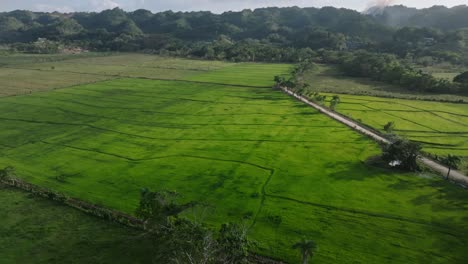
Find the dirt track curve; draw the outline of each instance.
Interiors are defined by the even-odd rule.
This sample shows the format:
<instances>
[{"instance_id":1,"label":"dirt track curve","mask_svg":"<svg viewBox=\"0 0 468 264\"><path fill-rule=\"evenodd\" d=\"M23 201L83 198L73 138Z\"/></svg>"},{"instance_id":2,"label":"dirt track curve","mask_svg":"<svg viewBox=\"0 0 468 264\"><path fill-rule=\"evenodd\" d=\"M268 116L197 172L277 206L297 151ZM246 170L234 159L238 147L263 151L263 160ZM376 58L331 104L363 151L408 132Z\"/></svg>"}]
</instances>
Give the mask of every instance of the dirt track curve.
<instances>
[{"instance_id":1,"label":"dirt track curve","mask_svg":"<svg viewBox=\"0 0 468 264\"><path fill-rule=\"evenodd\" d=\"M389 140L380 135L341 115L315 103L310 101L304 97L291 91L285 87L281 87L281 90L287 94L318 110L320 112L340 122L357 131L370 137L380 143L390 144ZM440 173L444 178L447 174L449 169L445 166L438 163L426 157L420 157L420 161L428 167ZM468 176L465 175L458 171L452 170L450 174L450 180L454 181L464 186L464 187L468 186Z\"/></svg>"}]
</instances>

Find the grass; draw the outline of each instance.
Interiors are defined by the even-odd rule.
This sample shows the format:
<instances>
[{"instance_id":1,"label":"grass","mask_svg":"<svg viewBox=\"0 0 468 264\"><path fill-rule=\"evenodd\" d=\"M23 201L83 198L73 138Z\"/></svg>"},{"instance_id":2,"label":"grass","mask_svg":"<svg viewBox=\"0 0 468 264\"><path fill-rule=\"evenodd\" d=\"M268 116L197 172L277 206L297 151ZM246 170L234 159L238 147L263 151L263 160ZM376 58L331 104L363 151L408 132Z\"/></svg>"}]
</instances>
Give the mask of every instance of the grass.
<instances>
[{"instance_id":1,"label":"grass","mask_svg":"<svg viewBox=\"0 0 468 264\"><path fill-rule=\"evenodd\" d=\"M309 92L321 92L360 95L364 95L382 97L423 100L436 101L443 101L456 102L461 101L468 102L468 97L459 95L447 94L423 94L416 92L412 92L397 86L387 84L380 82L372 81L367 78L358 78L343 76L334 65L317 65L316 67L305 74L305 81L310 84Z\"/></svg>"},{"instance_id":2,"label":"grass","mask_svg":"<svg viewBox=\"0 0 468 264\"><path fill-rule=\"evenodd\" d=\"M287 64L270 64L248 63L241 63L230 67L226 67L203 74L196 75L187 79L187 80L206 82L248 86L271 87L275 75L284 75L292 70L292 66Z\"/></svg>"},{"instance_id":3,"label":"grass","mask_svg":"<svg viewBox=\"0 0 468 264\"><path fill-rule=\"evenodd\" d=\"M95 218L75 210L41 198L37 198L23 192L0 186L0 209L2 213L0 220L0 247L1 263L147 263L151 261L146 254L148 249L142 241L137 239L137 231L103 220Z\"/></svg>"},{"instance_id":4,"label":"grass","mask_svg":"<svg viewBox=\"0 0 468 264\"><path fill-rule=\"evenodd\" d=\"M340 94L342 103L338 106L337 111L362 122L367 125L383 132L384 125L392 121L396 123L396 133L415 141L422 143L425 151L437 155L444 156L448 154L459 155L464 159L460 169L468 174L468 104L424 101L422 100L442 100L455 101L462 100L467 101L467 97L451 95L427 95L403 93L400 88L378 82L372 82L367 79L346 77L341 75L334 66L326 65L319 65L305 76L311 87L306 93L321 92L330 98L334 94ZM432 71L442 70L433 66Z\"/></svg>"},{"instance_id":5,"label":"grass","mask_svg":"<svg viewBox=\"0 0 468 264\"><path fill-rule=\"evenodd\" d=\"M90 83L111 79L114 77L68 72L57 72L52 70L48 71L40 71L25 69L0 68L0 97L27 94L35 92L47 91L53 89L62 88L81 84Z\"/></svg>"},{"instance_id":6,"label":"grass","mask_svg":"<svg viewBox=\"0 0 468 264\"><path fill-rule=\"evenodd\" d=\"M259 242L257 252L297 263L299 255L290 246L304 236L315 240L320 248L313 260L322 263L410 263L421 262L444 263L462 263L467 259L466 246L468 239L468 192L429 174L419 175L390 171L370 166L364 161L380 152L377 145L361 135L271 88L245 87L214 84L228 81L239 74L245 77L234 80L233 84L241 85L253 75L249 84L266 85L271 80L265 72L265 79L256 79L255 66L247 65L245 71L231 75L222 70L193 77L212 84L181 81L165 81L134 79L120 79L42 93L0 99L0 117L2 124L0 135L0 166L13 165L24 180L130 213L137 207L140 188L176 190L184 195L184 200L194 200L211 204L214 210L205 219L214 228L227 221L245 221L250 227L249 235ZM273 65L270 74L274 76L286 66ZM259 73L271 66L259 65ZM277 216L282 219L281 224L271 220Z\"/></svg>"},{"instance_id":7,"label":"grass","mask_svg":"<svg viewBox=\"0 0 468 264\"><path fill-rule=\"evenodd\" d=\"M446 64L437 64L430 66L425 67L417 66L416 67L416 68L434 76L435 77L445 79L451 81L453 81L454 77L468 70L464 67L460 66L455 66L448 63Z\"/></svg>"},{"instance_id":8,"label":"grass","mask_svg":"<svg viewBox=\"0 0 468 264\"><path fill-rule=\"evenodd\" d=\"M87 52L89 53L73 54L34 54L18 53L14 53L0 54L0 66L6 66L21 65L37 63L54 62L58 62L66 60L83 58L84 59L90 59L94 57L99 57L112 55L112 53L101 53Z\"/></svg>"},{"instance_id":9,"label":"grass","mask_svg":"<svg viewBox=\"0 0 468 264\"><path fill-rule=\"evenodd\" d=\"M211 61L193 60L169 58L151 55L137 54L118 54L113 56L85 58L48 63L32 64L21 65L21 68L45 71L49 71L53 66L56 72L69 72L117 77L130 77L160 79L179 79L228 66L232 64L221 62Z\"/></svg>"},{"instance_id":10,"label":"grass","mask_svg":"<svg viewBox=\"0 0 468 264\"><path fill-rule=\"evenodd\" d=\"M336 110L341 113L385 133L384 126L389 122L394 122L396 126L394 132L399 135L421 143L424 151L441 156L445 156L449 154L461 156L468 162L468 104L460 104L422 101L373 97L369 96L345 95L340 95L341 102ZM331 98L332 94L324 94ZM464 163L461 168L465 170Z\"/></svg>"},{"instance_id":11,"label":"grass","mask_svg":"<svg viewBox=\"0 0 468 264\"><path fill-rule=\"evenodd\" d=\"M39 91L44 91L113 79L124 78L136 78L174 80L186 80L204 82L270 87L273 85L273 75L288 72L291 66L283 64L266 64L246 63L240 64L215 61L194 60L171 58L141 54L106 54L102 55L92 53L85 55L20 55L0 56L0 93L0 97L27 94Z\"/></svg>"}]
</instances>

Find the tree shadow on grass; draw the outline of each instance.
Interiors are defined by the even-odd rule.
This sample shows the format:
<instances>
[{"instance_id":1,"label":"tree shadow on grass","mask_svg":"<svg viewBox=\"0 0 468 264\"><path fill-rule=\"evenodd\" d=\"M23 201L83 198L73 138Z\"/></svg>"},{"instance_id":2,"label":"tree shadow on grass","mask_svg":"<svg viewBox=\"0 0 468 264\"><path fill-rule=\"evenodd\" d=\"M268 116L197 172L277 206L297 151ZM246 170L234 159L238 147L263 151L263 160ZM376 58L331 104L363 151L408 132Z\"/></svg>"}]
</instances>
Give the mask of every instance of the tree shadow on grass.
<instances>
[{"instance_id":1,"label":"tree shadow on grass","mask_svg":"<svg viewBox=\"0 0 468 264\"><path fill-rule=\"evenodd\" d=\"M372 178L379 177L382 173L382 169L367 165L365 162L356 162L349 164L346 168L336 172L329 174L327 176L336 180L359 181L363 181ZM337 163L331 162L326 164L326 167L332 168L339 167L343 167L342 163L337 162Z\"/></svg>"}]
</instances>

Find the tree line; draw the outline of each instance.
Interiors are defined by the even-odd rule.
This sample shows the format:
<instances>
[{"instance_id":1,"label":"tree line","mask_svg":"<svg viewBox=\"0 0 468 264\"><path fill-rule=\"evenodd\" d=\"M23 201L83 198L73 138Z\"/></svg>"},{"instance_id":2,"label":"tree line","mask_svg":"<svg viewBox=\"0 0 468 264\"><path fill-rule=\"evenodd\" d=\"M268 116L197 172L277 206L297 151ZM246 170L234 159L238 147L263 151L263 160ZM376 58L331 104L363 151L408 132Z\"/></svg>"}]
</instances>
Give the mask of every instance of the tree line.
<instances>
[{"instance_id":1,"label":"tree line","mask_svg":"<svg viewBox=\"0 0 468 264\"><path fill-rule=\"evenodd\" d=\"M435 61L447 61L460 64L467 63L468 33L466 19L457 12L458 22L449 27L438 28L428 27L413 27L411 23L396 26L385 22L377 15L363 14L353 10L329 7L319 8L265 8L218 14L207 12L176 12L168 11L155 14L147 10L137 10L129 13L117 8L96 13L87 13L81 12L66 14L56 12L52 13L31 12L18 10L0 13L0 44L10 44L14 49L31 52L52 52L61 45L76 46L97 51L144 51L175 55L180 55L232 60L259 61L296 61L301 59L301 54L309 49L318 50L323 48L336 51L352 51L362 49L374 52L385 52L395 54L402 58L413 57L416 61L431 58ZM40 38L50 41L49 45L41 48L33 44ZM452 19L454 14L448 12L445 18ZM429 21L431 16L427 15Z\"/></svg>"},{"instance_id":2,"label":"tree line","mask_svg":"<svg viewBox=\"0 0 468 264\"><path fill-rule=\"evenodd\" d=\"M409 64L401 61L396 55L390 54L374 53L366 51L348 52L329 52L323 51L321 55L322 62L337 64L339 68L345 75L353 77L364 77L402 87L410 91L429 93L447 93L468 94L468 73L463 73L455 77L453 82L446 79L437 78L420 70L417 70Z\"/></svg>"}]
</instances>

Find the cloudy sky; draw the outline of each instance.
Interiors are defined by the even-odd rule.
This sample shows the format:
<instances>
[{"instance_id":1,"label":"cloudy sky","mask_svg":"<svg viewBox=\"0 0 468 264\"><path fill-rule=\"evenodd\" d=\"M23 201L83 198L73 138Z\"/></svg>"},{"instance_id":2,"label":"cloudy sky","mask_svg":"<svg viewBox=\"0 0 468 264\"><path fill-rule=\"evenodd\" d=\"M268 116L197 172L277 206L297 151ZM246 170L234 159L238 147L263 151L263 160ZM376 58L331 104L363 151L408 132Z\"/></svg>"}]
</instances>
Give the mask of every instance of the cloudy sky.
<instances>
[{"instance_id":1,"label":"cloudy sky","mask_svg":"<svg viewBox=\"0 0 468 264\"><path fill-rule=\"evenodd\" d=\"M128 10L133 10L141 8L148 9L154 11L175 10L179 11L206 10L210 10L217 13L229 10L240 10L248 8L252 9L260 7L275 6L299 6L303 7L310 6L318 7L327 6L332 6L349 8L361 11L378 2L384 3L401 4L408 6L421 8L436 5L456 6L455 5L467 4L467 0L0 0L0 11L9 11L17 9L23 9L37 11L59 11L63 12L82 11L99 11L110 8L119 7Z\"/></svg>"}]
</instances>

